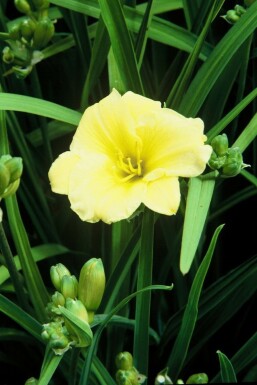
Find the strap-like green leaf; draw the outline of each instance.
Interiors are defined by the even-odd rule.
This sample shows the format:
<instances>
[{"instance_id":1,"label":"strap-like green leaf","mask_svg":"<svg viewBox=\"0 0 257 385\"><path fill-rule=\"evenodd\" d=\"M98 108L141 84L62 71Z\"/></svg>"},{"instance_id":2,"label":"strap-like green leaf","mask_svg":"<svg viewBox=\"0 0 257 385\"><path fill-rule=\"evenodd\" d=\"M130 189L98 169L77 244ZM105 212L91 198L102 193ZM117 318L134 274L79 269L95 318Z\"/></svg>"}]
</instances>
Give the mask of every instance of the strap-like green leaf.
<instances>
[{"instance_id":1,"label":"strap-like green leaf","mask_svg":"<svg viewBox=\"0 0 257 385\"><path fill-rule=\"evenodd\" d=\"M255 114L247 126L242 132L235 142L234 141L233 147L239 147L242 152L247 148L250 143L254 140L257 135L257 114Z\"/></svg>"},{"instance_id":2,"label":"strap-like green leaf","mask_svg":"<svg viewBox=\"0 0 257 385\"><path fill-rule=\"evenodd\" d=\"M47 101L28 96L20 95L9 93L0 93L0 110L6 110L19 111L38 115L43 116L61 121L75 125L78 125L81 117L80 113L52 102Z\"/></svg>"},{"instance_id":3,"label":"strap-like green leaf","mask_svg":"<svg viewBox=\"0 0 257 385\"><path fill-rule=\"evenodd\" d=\"M130 33L127 27L123 10L119 1L107 0L99 0L99 3L103 19L109 34L114 56L118 67L121 78L127 90L130 90L138 93L143 94L143 87L139 73L138 67Z\"/></svg>"},{"instance_id":4,"label":"strap-like green leaf","mask_svg":"<svg viewBox=\"0 0 257 385\"><path fill-rule=\"evenodd\" d=\"M225 383L237 383L237 381L234 369L233 368L232 364L226 355L220 351L217 351L217 352L219 359L220 367L222 382Z\"/></svg>"},{"instance_id":5,"label":"strap-like green leaf","mask_svg":"<svg viewBox=\"0 0 257 385\"><path fill-rule=\"evenodd\" d=\"M198 312L198 305L200 296L205 278L210 265L210 264L217 240L219 234L223 227L221 224L216 230L213 236L210 244L206 254L197 272L195 277L189 294L187 306L186 306L182 321L182 324L175 342L171 353L168 360L167 366L169 367L170 375L172 379L176 380L182 368L184 363L195 326L197 320Z\"/></svg>"},{"instance_id":6,"label":"strap-like green leaf","mask_svg":"<svg viewBox=\"0 0 257 385\"><path fill-rule=\"evenodd\" d=\"M226 34L216 46L207 60L202 66L193 80L181 104L181 110L186 115L195 116L198 112L216 81L234 54L243 43L250 36L257 26L257 3L255 2L240 19Z\"/></svg>"},{"instance_id":7,"label":"strap-like green leaf","mask_svg":"<svg viewBox=\"0 0 257 385\"><path fill-rule=\"evenodd\" d=\"M202 232L204 227L210 204L214 189L216 176L216 172L212 172L203 176L192 178L189 183L189 189L187 198L185 218L184 222L180 260L180 269L183 274L186 274L189 270L191 265L201 237Z\"/></svg>"}]
</instances>

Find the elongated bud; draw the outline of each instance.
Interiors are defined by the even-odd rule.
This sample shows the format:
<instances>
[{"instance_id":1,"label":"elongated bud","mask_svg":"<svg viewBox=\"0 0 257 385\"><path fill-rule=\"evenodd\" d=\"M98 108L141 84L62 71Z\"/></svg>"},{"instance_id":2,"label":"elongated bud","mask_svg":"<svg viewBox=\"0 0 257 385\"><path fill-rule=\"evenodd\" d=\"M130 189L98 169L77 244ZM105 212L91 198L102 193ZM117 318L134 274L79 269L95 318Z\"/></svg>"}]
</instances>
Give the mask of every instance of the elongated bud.
<instances>
[{"instance_id":1,"label":"elongated bud","mask_svg":"<svg viewBox=\"0 0 257 385\"><path fill-rule=\"evenodd\" d=\"M15 7L16 7L18 11L22 13L29 14L31 11L30 5L29 5L28 1L24 0L14 0Z\"/></svg>"},{"instance_id":2,"label":"elongated bud","mask_svg":"<svg viewBox=\"0 0 257 385\"><path fill-rule=\"evenodd\" d=\"M36 26L33 38L33 48L36 49L40 49L46 46L53 36L55 30L53 22L47 17L43 19L38 21L38 22Z\"/></svg>"},{"instance_id":3,"label":"elongated bud","mask_svg":"<svg viewBox=\"0 0 257 385\"><path fill-rule=\"evenodd\" d=\"M60 292L56 291L52 296L52 301L54 305L54 306L58 307L59 306L64 306L65 304L65 298Z\"/></svg>"},{"instance_id":4,"label":"elongated bud","mask_svg":"<svg viewBox=\"0 0 257 385\"><path fill-rule=\"evenodd\" d=\"M105 285L105 274L103 265L101 259L93 258L84 264L81 270L79 278L78 291L78 297L86 307L88 313L95 313L99 306L101 302L104 293ZM91 316L89 322L92 322Z\"/></svg>"},{"instance_id":5,"label":"elongated bud","mask_svg":"<svg viewBox=\"0 0 257 385\"><path fill-rule=\"evenodd\" d=\"M69 276L71 275L69 270L61 263L56 264L58 265L52 266L51 265L50 272L50 277L53 284L56 289L56 290L61 291L61 284L63 276Z\"/></svg>"},{"instance_id":6,"label":"elongated bud","mask_svg":"<svg viewBox=\"0 0 257 385\"><path fill-rule=\"evenodd\" d=\"M86 309L82 302L80 300L76 300L69 298L67 298L65 304L65 308L71 312L79 318L84 321L88 322L88 314Z\"/></svg>"},{"instance_id":7,"label":"elongated bud","mask_svg":"<svg viewBox=\"0 0 257 385\"><path fill-rule=\"evenodd\" d=\"M5 163L5 166L8 170L10 174L10 181L11 183L20 178L22 174L23 166L22 159L17 157L16 157L8 159Z\"/></svg>"},{"instance_id":8,"label":"elongated bud","mask_svg":"<svg viewBox=\"0 0 257 385\"><path fill-rule=\"evenodd\" d=\"M204 384L208 383L208 378L207 374L203 373L197 373L199 374L194 374L189 377L186 382L186 384Z\"/></svg>"},{"instance_id":9,"label":"elongated bud","mask_svg":"<svg viewBox=\"0 0 257 385\"><path fill-rule=\"evenodd\" d=\"M17 157L13 157L13 158L9 155L3 155L0 159L0 196L1 198L5 198L14 194L18 188L23 167L22 164L22 159Z\"/></svg>"},{"instance_id":10,"label":"elongated bud","mask_svg":"<svg viewBox=\"0 0 257 385\"><path fill-rule=\"evenodd\" d=\"M69 275L65 275L62 277L61 284L61 291L62 295L66 298L70 298L75 299L73 298L77 297L78 289L78 283L77 278L73 275L67 276Z\"/></svg>"},{"instance_id":11,"label":"elongated bud","mask_svg":"<svg viewBox=\"0 0 257 385\"><path fill-rule=\"evenodd\" d=\"M87 320L87 312L84 306L81 301L77 300L67 299L66 302L65 307L59 307L61 313L64 319L67 330L74 343L78 347L86 347L90 345L92 341L93 335L92 331Z\"/></svg>"},{"instance_id":12,"label":"elongated bud","mask_svg":"<svg viewBox=\"0 0 257 385\"><path fill-rule=\"evenodd\" d=\"M131 354L131 353L125 351L118 354L115 359L115 362L117 369L126 370L128 370L132 368L133 366L133 358Z\"/></svg>"},{"instance_id":13,"label":"elongated bud","mask_svg":"<svg viewBox=\"0 0 257 385\"><path fill-rule=\"evenodd\" d=\"M10 174L8 170L5 166L5 165L0 162L0 196L2 195L9 185L10 179Z\"/></svg>"}]
</instances>

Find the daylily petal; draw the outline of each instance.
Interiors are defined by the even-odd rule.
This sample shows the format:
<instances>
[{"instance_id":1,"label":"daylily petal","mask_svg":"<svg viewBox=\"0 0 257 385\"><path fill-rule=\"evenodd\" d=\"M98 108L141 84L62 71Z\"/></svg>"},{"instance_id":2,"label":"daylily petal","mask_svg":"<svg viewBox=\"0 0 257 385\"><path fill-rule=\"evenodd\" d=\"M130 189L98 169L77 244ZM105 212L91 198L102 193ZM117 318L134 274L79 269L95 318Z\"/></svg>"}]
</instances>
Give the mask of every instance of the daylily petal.
<instances>
[{"instance_id":1,"label":"daylily petal","mask_svg":"<svg viewBox=\"0 0 257 385\"><path fill-rule=\"evenodd\" d=\"M146 206L152 210L161 214L170 215L176 214L180 203L180 191L178 178L163 177L163 178L156 180L147 184L147 192L146 196L143 201Z\"/></svg>"},{"instance_id":2,"label":"daylily petal","mask_svg":"<svg viewBox=\"0 0 257 385\"><path fill-rule=\"evenodd\" d=\"M169 176L185 176L189 177L198 175L202 173L211 154L212 150L211 146L204 145L206 137L203 133L203 122L199 119L194 119L186 118L175 112L170 112L164 111L164 113L158 115L154 118L149 116L144 125L138 127L137 131L142 140L143 146L142 157L145 161L143 166L146 174L153 171L156 168L162 168L167 170Z\"/></svg>"},{"instance_id":3,"label":"daylily petal","mask_svg":"<svg viewBox=\"0 0 257 385\"><path fill-rule=\"evenodd\" d=\"M140 122L141 117L154 111L161 113L161 104L159 101L155 101L140 95L134 93L129 91L125 93L122 97L122 101L123 103L129 111L131 116L133 116L135 122Z\"/></svg>"},{"instance_id":4,"label":"daylily petal","mask_svg":"<svg viewBox=\"0 0 257 385\"><path fill-rule=\"evenodd\" d=\"M70 149L74 152L83 156L86 152L97 153L101 153L113 158L114 162L116 159L118 149L126 158L135 152L136 143L140 143L140 138L136 135L134 121L131 115L122 101L121 95L114 89L111 94L92 106L86 109L83 115L73 139Z\"/></svg>"},{"instance_id":5,"label":"daylily petal","mask_svg":"<svg viewBox=\"0 0 257 385\"><path fill-rule=\"evenodd\" d=\"M124 183L120 181L114 172L112 162L107 158L98 157L85 159L77 164L72 173L70 179L70 184L69 197L71 204L71 209L77 213L82 220L90 222L95 222L102 220L107 223L112 223L130 217L139 206L146 191L146 184L139 180L138 183L128 182Z\"/></svg>"},{"instance_id":6,"label":"daylily petal","mask_svg":"<svg viewBox=\"0 0 257 385\"><path fill-rule=\"evenodd\" d=\"M61 154L52 164L48 174L51 186L52 191L56 193L63 194L68 194L69 186L69 180L71 172L73 168L79 160L79 157L69 151L68 151Z\"/></svg>"}]
</instances>

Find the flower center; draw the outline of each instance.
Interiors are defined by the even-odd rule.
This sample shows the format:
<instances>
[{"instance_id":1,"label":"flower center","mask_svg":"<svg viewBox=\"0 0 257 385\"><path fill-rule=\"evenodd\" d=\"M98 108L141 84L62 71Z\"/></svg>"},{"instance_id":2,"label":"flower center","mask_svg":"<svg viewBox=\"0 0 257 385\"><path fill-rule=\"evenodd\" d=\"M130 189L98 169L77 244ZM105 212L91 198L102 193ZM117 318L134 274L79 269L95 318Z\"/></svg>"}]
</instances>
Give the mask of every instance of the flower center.
<instances>
[{"instance_id":1,"label":"flower center","mask_svg":"<svg viewBox=\"0 0 257 385\"><path fill-rule=\"evenodd\" d=\"M124 157L124 156L121 151L118 151L117 156L117 163L118 169L122 172L123 176L124 174L126 175L122 178L123 182L131 179L136 176L138 177L142 176L142 161L140 158L140 153L137 145L137 150L136 159L134 158L128 157Z\"/></svg>"}]
</instances>

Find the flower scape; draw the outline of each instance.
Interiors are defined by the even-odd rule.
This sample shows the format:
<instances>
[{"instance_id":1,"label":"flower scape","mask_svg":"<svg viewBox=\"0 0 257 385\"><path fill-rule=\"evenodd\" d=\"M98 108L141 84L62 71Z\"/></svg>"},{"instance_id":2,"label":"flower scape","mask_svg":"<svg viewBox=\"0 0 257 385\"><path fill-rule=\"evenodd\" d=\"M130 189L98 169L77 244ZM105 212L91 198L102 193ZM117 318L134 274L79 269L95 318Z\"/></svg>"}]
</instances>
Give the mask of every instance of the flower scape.
<instances>
[{"instance_id":1,"label":"flower scape","mask_svg":"<svg viewBox=\"0 0 257 385\"><path fill-rule=\"evenodd\" d=\"M200 175L204 170L212 152L211 146L204 144L207 139L203 132L204 128L203 121L199 118L187 118L171 109L162 107L161 103L129 91L121 96L115 89L99 102L87 108L84 113L70 145L70 150L63 153L54 161L49 171L49 178L53 192L67 195L71 205L71 209L84 221L93 223L101 220L109 224L129 217L143 204L150 209L158 213L168 215L176 214L180 203L180 194L179 177L194 177Z\"/></svg>"}]
</instances>

